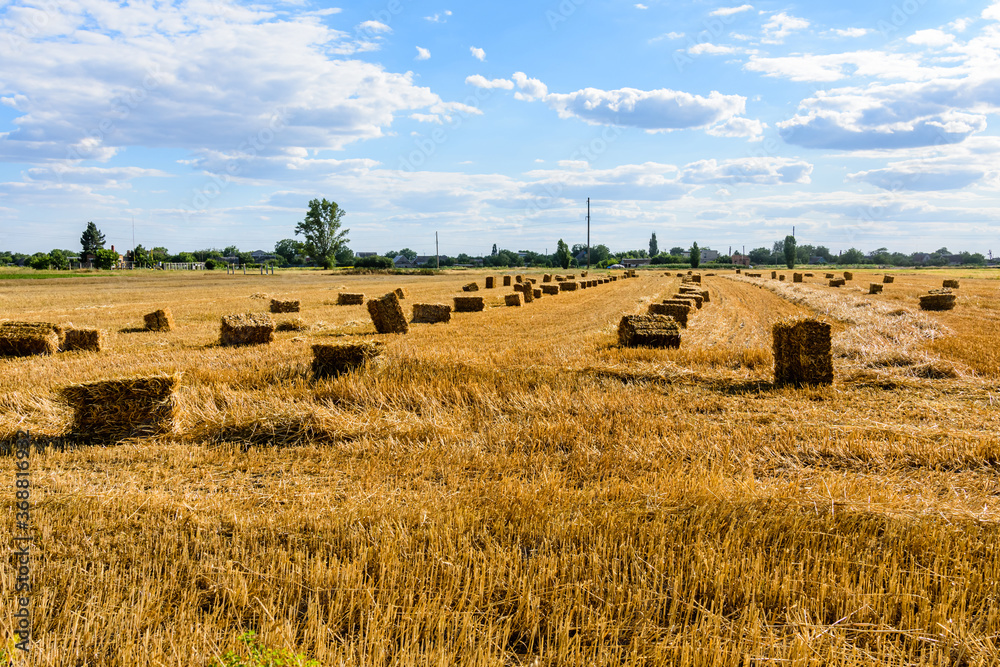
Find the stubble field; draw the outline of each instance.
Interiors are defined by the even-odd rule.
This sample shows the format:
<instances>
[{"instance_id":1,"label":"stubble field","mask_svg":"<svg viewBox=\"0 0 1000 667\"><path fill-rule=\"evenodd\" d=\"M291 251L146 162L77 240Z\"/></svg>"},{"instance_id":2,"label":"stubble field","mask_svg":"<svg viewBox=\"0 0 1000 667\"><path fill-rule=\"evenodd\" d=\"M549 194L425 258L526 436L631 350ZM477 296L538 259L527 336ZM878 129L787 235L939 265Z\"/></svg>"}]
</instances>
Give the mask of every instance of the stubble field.
<instances>
[{"instance_id":1,"label":"stubble field","mask_svg":"<svg viewBox=\"0 0 1000 667\"><path fill-rule=\"evenodd\" d=\"M617 321L675 293L681 278L650 271L631 279L543 298L520 308L501 307L504 288L480 291L492 307L435 325L412 324L408 335L376 336L364 306L334 306L339 291L378 296L404 286L406 315L415 303L450 303L465 283L499 273L454 272L433 276L356 276L292 271L271 276L181 272L81 280L0 281L0 318L103 328L105 351L0 360L0 439L12 440L18 429L55 436L69 429L71 415L57 391L71 383L157 373L181 373L179 420L173 435L34 456L33 666L211 665L252 629L268 647L302 653L324 665L994 665L1000 663L1000 288L995 271L901 272L880 296L866 293L882 275L858 271L845 288L829 288L819 276L800 285L723 273L703 279L712 299L690 321L679 350L623 349L617 346ZM836 384L799 390L772 386L771 324L791 315L818 315L833 323ZM301 300L307 331L280 332L269 346L218 347L219 318L224 314L267 310L263 296ZM386 340L383 359L364 370L322 381L310 378L311 343ZM921 314L915 299L945 277L961 279L957 309ZM14 569L0 567L0 650L13 633ZM124 332L160 307L170 307L179 327L170 333ZM14 532L12 481L0 482L5 531ZM0 459L1 480L13 480L13 459Z\"/></svg>"}]
</instances>

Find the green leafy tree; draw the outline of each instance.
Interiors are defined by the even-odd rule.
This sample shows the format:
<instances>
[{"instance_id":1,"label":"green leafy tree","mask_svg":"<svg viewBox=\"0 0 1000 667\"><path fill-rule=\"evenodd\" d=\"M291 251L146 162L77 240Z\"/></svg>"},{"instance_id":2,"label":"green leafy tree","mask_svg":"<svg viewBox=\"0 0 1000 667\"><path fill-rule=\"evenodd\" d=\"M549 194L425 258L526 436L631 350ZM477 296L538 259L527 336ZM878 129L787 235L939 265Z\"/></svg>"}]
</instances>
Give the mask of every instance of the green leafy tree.
<instances>
[{"instance_id":1,"label":"green leafy tree","mask_svg":"<svg viewBox=\"0 0 1000 667\"><path fill-rule=\"evenodd\" d=\"M353 250L345 245L338 250L336 252L334 256L337 265L342 266L348 266L353 264L355 257Z\"/></svg>"},{"instance_id":2,"label":"green leafy tree","mask_svg":"<svg viewBox=\"0 0 1000 667\"><path fill-rule=\"evenodd\" d=\"M305 219L296 225L295 234L304 236L306 251L314 260L325 268L330 268L334 265L336 253L349 241L347 234L350 229L341 229L345 211L335 202L324 199L311 199Z\"/></svg>"},{"instance_id":3,"label":"green leafy tree","mask_svg":"<svg viewBox=\"0 0 1000 667\"><path fill-rule=\"evenodd\" d=\"M838 259L838 264L860 264L865 262L866 258L863 252L857 249L852 247L841 255Z\"/></svg>"},{"instance_id":4,"label":"green leafy tree","mask_svg":"<svg viewBox=\"0 0 1000 667\"><path fill-rule=\"evenodd\" d=\"M794 236L790 235L785 237L783 245L783 251L785 263L788 269L790 270L795 268L796 258L796 240Z\"/></svg>"},{"instance_id":5,"label":"green leafy tree","mask_svg":"<svg viewBox=\"0 0 1000 667\"><path fill-rule=\"evenodd\" d=\"M217 265L215 260L211 258L207 258L204 262L205 270L214 270Z\"/></svg>"},{"instance_id":6,"label":"green leafy tree","mask_svg":"<svg viewBox=\"0 0 1000 667\"><path fill-rule=\"evenodd\" d=\"M683 256L685 249L679 246L671 247L669 254L679 256Z\"/></svg>"},{"instance_id":7,"label":"green leafy tree","mask_svg":"<svg viewBox=\"0 0 1000 667\"><path fill-rule=\"evenodd\" d=\"M297 257L305 254L305 249L303 243L294 239L282 239L275 244L274 253L284 259L289 264L294 263Z\"/></svg>"},{"instance_id":8,"label":"green leafy tree","mask_svg":"<svg viewBox=\"0 0 1000 667\"><path fill-rule=\"evenodd\" d=\"M105 236L92 221L87 223L87 226L80 239L83 254L91 253L96 255L98 250L103 248L105 241Z\"/></svg>"},{"instance_id":9,"label":"green leafy tree","mask_svg":"<svg viewBox=\"0 0 1000 667\"><path fill-rule=\"evenodd\" d=\"M150 257L151 261L158 262L163 262L168 260L169 256L169 252L167 248L161 246L157 246L150 250Z\"/></svg>"},{"instance_id":10,"label":"green leafy tree","mask_svg":"<svg viewBox=\"0 0 1000 667\"><path fill-rule=\"evenodd\" d=\"M234 245L228 245L223 250L223 255L227 257L236 257L239 255L240 251L238 247Z\"/></svg>"},{"instance_id":11,"label":"green leafy tree","mask_svg":"<svg viewBox=\"0 0 1000 667\"><path fill-rule=\"evenodd\" d=\"M39 252L34 254L33 254L27 262L27 265L36 270L48 270L51 266L51 258L49 254Z\"/></svg>"},{"instance_id":12,"label":"green leafy tree","mask_svg":"<svg viewBox=\"0 0 1000 667\"><path fill-rule=\"evenodd\" d=\"M393 268L393 261L389 258L384 256L375 255L355 259L354 268L390 269Z\"/></svg>"},{"instance_id":13,"label":"green leafy tree","mask_svg":"<svg viewBox=\"0 0 1000 667\"><path fill-rule=\"evenodd\" d=\"M554 256L555 264L565 269L569 268L572 257L568 246L561 238L557 244L557 248Z\"/></svg>"},{"instance_id":14,"label":"green leafy tree","mask_svg":"<svg viewBox=\"0 0 1000 667\"><path fill-rule=\"evenodd\" d=\"M455 257L455 262L459 264L473 264L473 258L465 253L460 253Z\"/></svg>"},{"instance_id":15,"label":"green leafy tree","mask_svg":"<svg viewBox=\"0 0 1000 667\"><path fill-rule=\"evenodd\" d=\"M54 268L60 270L64 270L68 269L69 265L68 257L70 256L66 251L58 249L53 249L49 254L51 265Z\"/></svg>"},{"instance_id":16,"label":"green leafy tree","mask_svg":"<svg viewBox=\"0 0 1000 667\"><path fill-rule=\"evenodd\" d=\"M193 263L198 261L194 254L190 252L183 252L169 258L169 261L173 263Z\"/></svg>"},{"instance_id":17,"label":"green leafy tree","mask_svg":"<svg viewBox=\"0 0 1000 667\"><path fill-rule=\"evenodd\" d=\"M696 241L691 245L690 254L690 263L692 268L698 268L700 264L701 254L701 250Z\"/></svg>"},{"instance_id":18,"label":"green leafy tree","mask_svg":"<svg viewBox=\"0 0 1000 667\"><path fill-rule=\"evenodd\" d=\"M772 251L765 247L760 247L751 250L748 254L750 262L755 265L766 264L770 262Z\"/></svg>"},{"instance_id":19,"label":"green leafy tree","mask_svg":"<svg viewBox=\"0 0 1000 667\"><path fill-rule=\"evenodd\" d=\"M109 270L113 268L119 260L119 256L117 252L109 249L99 249L96 253L96 257L95 264L98 269Z\"/></svg>"},{"instance_id":20,"label":"green leafy tree","mask_svg":"<svg viewBox=\"0 0 1000 667\"><path fill-rule=\"evenodd\" d=\"M652 258L658 256L658 245L656 235L653 231L649 243L649 256Z\"/></svg>"}]
</instances>

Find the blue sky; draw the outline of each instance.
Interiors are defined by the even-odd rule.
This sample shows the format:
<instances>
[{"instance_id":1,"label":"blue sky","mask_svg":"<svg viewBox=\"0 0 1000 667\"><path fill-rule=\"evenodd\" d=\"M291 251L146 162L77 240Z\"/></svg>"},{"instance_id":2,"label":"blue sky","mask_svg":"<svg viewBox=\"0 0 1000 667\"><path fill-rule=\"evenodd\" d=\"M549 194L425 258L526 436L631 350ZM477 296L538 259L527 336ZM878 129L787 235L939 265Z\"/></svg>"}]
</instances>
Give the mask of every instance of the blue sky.
<instances>
[{"instance_id":1,"label":"blue sky","mask_svg":"<svg viewBox=\"0 0 1000 667\"><path fill-rule=\"evenodd\" d=\"M331 198L344 208L354 251L410 248L430 255L438 231L443 254L485 254L492 246L552 252L558 239L584 244L586 199L592 198L591 242L620 250L645 247L654 231L662 248L697 243L724 251L768 245L794 230L799 241L833 248L1000 252L1000 140L995 129L1000 105L1000 2L906 0L829 3L575 0L493 3L403 0L343 4L206 1L0 0L0 249L28 252L77 247L85 222L93 220L119 249L137 243L178 251L231 245L263 250L292 235L311 198Z\"/></svg>"}]
</instances>

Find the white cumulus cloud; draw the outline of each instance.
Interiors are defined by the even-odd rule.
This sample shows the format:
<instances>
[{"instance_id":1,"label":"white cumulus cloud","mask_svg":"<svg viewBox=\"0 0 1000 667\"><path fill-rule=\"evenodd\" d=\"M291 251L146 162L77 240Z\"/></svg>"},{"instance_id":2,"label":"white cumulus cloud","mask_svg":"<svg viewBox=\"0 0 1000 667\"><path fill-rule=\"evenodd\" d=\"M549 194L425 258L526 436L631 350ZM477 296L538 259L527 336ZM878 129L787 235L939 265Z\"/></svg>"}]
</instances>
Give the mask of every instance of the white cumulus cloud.
<instances>
[{"instance_id":1,"label":"white cumulus cloud","mask_svg":"<svg viewBox=\"0 0 1000 667\"><path fill-rule=\"evenodd\" d=\"M484 49L476 47L470 47L470 52L473 57L480 61L484 61L486 55Z\"/></svg>"},{"instance_id":2,"label":"white cumulus cloud","mask_svg":"<svg viewBox=\"0 0 1000 667\"><path fill-rule=\"evenodd\" d=\"M501 89L510 90L514 88L514 82L506 79L496 79L490 80L481 75L470 75L465 79L465 83L483 89Z\"/></svg>"},{"instance_id":3,"label":"white cumulus cloud","mask_svg":"<svg viewBox=\"0 0 1000 667\"><path fill-rule=\"evenodd\" d=\"M762 40L764 43L779 44L783 42L785 38L794 31L807 29L811 24L808 20L796 17L783 12L774 15L763 25L764 31L764 37Z\"/></svg>"},{"instance_id":4,"label":"white cumulus cloud","mask_svg":"<svg viewBox=\"0 0 1000 667\"><path fill-rule=\"evenodd\" d=\"M735 7L728 7L716 9L709 13L710 16L728 16L747 11L752 10L753 6L749 4L745 4Z\"/></svg>"},{"instance_id":5,"label":"white cumulus cloud","mask_svg":"<svg viewBox=\"0 0 1000 667\"><path fill-rule=\"evenodd\" d=\"M426 60L430 58L431 54L429 50L422 47L418 46L416 47L417 53L416 60Z\"/></svg>"}]
</instances>

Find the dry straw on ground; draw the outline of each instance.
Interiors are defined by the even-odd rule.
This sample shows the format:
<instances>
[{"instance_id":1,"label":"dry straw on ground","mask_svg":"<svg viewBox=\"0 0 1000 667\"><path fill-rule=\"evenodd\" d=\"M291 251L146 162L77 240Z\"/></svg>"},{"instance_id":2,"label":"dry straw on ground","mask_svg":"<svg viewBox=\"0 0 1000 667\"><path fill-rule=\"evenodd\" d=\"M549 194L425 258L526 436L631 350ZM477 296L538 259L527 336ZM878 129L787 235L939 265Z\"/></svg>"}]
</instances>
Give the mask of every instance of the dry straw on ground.
<instances>
[{"instance_id":1,"label":"dry straw on ground","mask_svg":"<svg viewBox=\"0 0 1000 667\"><path fill-rule=\"evenodd\" d=\"M287 313L300 312L300 302L297 300L285 300L271 299L270 304L270 313Z\"/></svg>"},{"instance_id":2,"label":"dry straw on ground","mask_svg":"<svg viewBox=\"0 0 1000 667\"><path fill-rule=\"evenodd\" d=\"M39 322L12 322L8 321L0 323L0 356L10 356L14 357L55 354L59 349L64 335L61 327L54 324Z\"/></svg>"},{"instance_id":3,"label":"dry straw on ground","mask_svg":"<svg viewBox=\"0 0 1000 667\"><path fill-rule=\"evenodd\" d=\"M869 294L878 294L883 293L884 285L880 283L870 283L869 290Z\"/></svg>"},{"instance_id":4,"label":"dry straw on ground","mask_svg":"<svg viewBox=\"0 0 1000 667\"><path fill-rule=\"evenodd\" d=\"M774 323L773 330L774 384L809 385L833 384L834 376L833 366L831 324L813 318L794 318Z\"/></svg>"},{"instance_id":5,"label":"dry straw on ground","mask_svg":"<svg viewBox=\"0 0 1000 667\"><path fill-rule=\"evenodd\" d=\"M618 327L618 334L619 344L624 347L639 347L680 348L681 335L678 323L668 316L653 314L647 315L627 315L622 318Z\"/></svg>"},{"instance_id":6,"label":"dry straw on ground","mask_svg":"<svg viewBox=\"0 0 1000 667\"><path fill-rule=\"evenodd\" d=\"M87 351L100 352L102 345L102 333L99 329L81 328L70 328L65 331L65 336L62 347L66 351Z\"/></svg>"},{"instance_id":7,"label":"dry straw on ground","mask_svg":"<svg viewBox=\"0 0 1000 667\"><path fill-rule=\"evenodd\" d=\"M370 299L367 304L367 309L378 334L388 334L392 333L403 334L408 333L408 324L396 291L392 291L378 299Z\"/></svg>"},{"instance_id":8,"label":"dry straw on ground","mask_svg":"<svg viewBox=\"0 0 1000 667\"><path fill-rule=\"evenodd\" d=\"M267 344L272 342L275 328L275 323L268 313L245 313L228 315L221 317L220 338L220 344L224 346L233 346L257 344Z\"/></svg>"},{"instance_id":9,"label":"dry straw on ground","mask_svg":"<svg viewBox=\"0 0 1000 667\"><path fill-rule=\"evenodd\" d=\"M579 284L574 281L569 281L559 282L560 291L575 291L579 289Z\"/></svg>"},{"instance_id":10,"label":"dry straw on ground","mask_svg":"<svg viewBox=\"0 0 1000 667\"><path fill-rule=\"evenodd\" d=\"M552 295L557 294L561 291L557 284L542 284L541 291L545 294Z\"/></svg>"},{"instance_id":11,"label":"dry straw on ground","mask_svg":"<svg viewBox=\"0 0 1000 667\"><path fill-rule=\"evenodd\" d=\"M960 285L959 280L955 279L944 279L943 282L943 288L950 289L959 289Z\"/></svg>"},{"instance_id":12,"label":"dry straw on ground","mask_svg":"<svg viewBox=\"0 0 1000 667\"><path fill-rule=\"evenodd\" d=\"M515 293L504 295L505 305L509 307L520 307L522 304L522 297L521 293Z\"/></svg>"},{"instance_id":13,"label":"dry straw on ground","mask_svg":"<svg viewBox=\"0 0 1000 667\"><path fill-rule=\"evenodd\" d=\"M403 300L407 298L408 294L405 288L401 287L398 287L393 290L399 300Z\"/></svg>"},{"instance_id":14,"label":"dry straw on ground","mask_svg":"<svg viewBox=\"0 0 1000 667\"><path fill-rule=\"evenodd\" d=\"M466 292L470 292L479 291L479 287L476 282L472 282L462 286L462 290Z\"/></svg>"},{"instance_id":15,"label":"dry straw on ground","mask_svg":"<svg viewBox=\"0 0 1000 667\"><path fill-rule=\"evenodd\" d=\"M153 331L170 331L174 329L176 325L171 312L169 308L165 309L160 309L144 316L144 324L146 330Z\"/></svg>"},{"instance_id":16,"label":"dry straw on ground","mask_svg":"<svg viewBox=\"0 0 1000 667\"><path fill-rule=\"evenodd\" d=\"M86 440L114 441L132 437L146 437L167 434L173 430L177 410L176 389L180 379L179 374L100 381L71 385L62 389L61 394L74 411L71 434Z\"/></svg>"},{"instance_id":17,"label":"dry straw on ground","mask_svg":"<svg viewBox=\"0 0 1000 667\"><path fill-rule=\"evenodd\" d=\"M891 275L884 275L883 278L883 283L885 284L889 284L894 283L895 277Z\"/></svg>"},{"instance_id":18,"label":"dry straw on ground","mask_svg":"<svg viewBox=\"0 0 1000 667\"><path fill-rule=\"evenodd\" d=\"M377 341L362 341L364 342L333 344L316 344L312 345L313 358L312 371L314 378L334 377L363 367L383 353L384 343Z\"/></svg>"},{"instance_id":19,"label":"dry straw on ground","mask_svg":"<svg viewBox=\"0 0 1000 667\"><path fill-rule=\"evenodd\" d=\"M693 309L689 306L675 303L661 303L659 304L650 304L648 307L648 314L653 315L668 316L678 323L682 327L687 327L689 315Z\"/></svg>"},{"instance_id":20,"label":"dry straw on ground","mask_svg":"<svg viewBox=\"0 0 1000 667\"><path fill-rule=\"evenodd\" d=\"M337 305L363 305L365 295L362 293L338 293Z\"/></svg>"},{"instance_id":21,"label":"dry straw on ground","mask_svg":"<svg viewBox=\"0 0 1000 667\"><path fill-rule=\"evenodd\" d=\"M434 323L449 322L451 319L452 306L445 304L414 304L413 311L412 323Z\"/></svg>"},{"instance_id":22,"label":"dry straw on ground","mask_svg":"<svg viewBox=\"0 0 1000 667\"><path fill-rule=\"evenodd\" d=\"M955 309L956 304L956 295L949 293L931 293L919 296L919 301L921 310L930 311L943 311Z\"/></svg>"},{"instance_id":23,"label":"dry straw on ground","mask_svg":"<svg viewBox=\"0 0 1000 667\"><path fill-rule=\"evenodd\" d=\"M694 292L682 292L672 296L671 299L689 299L695 302L696 309L701 309L705 298L700 293Z\"/></svg>"},{"instance_id":24,"label":"dry straw on ground","mask_svg":"<svg viewBox=\"0 0 1000 667\"><path fill-rule=\"evenodd\" d=\"M454 297L454 312L477 312L485 310L485 301L483 297Z\"/></svg>"}]
</instances>

